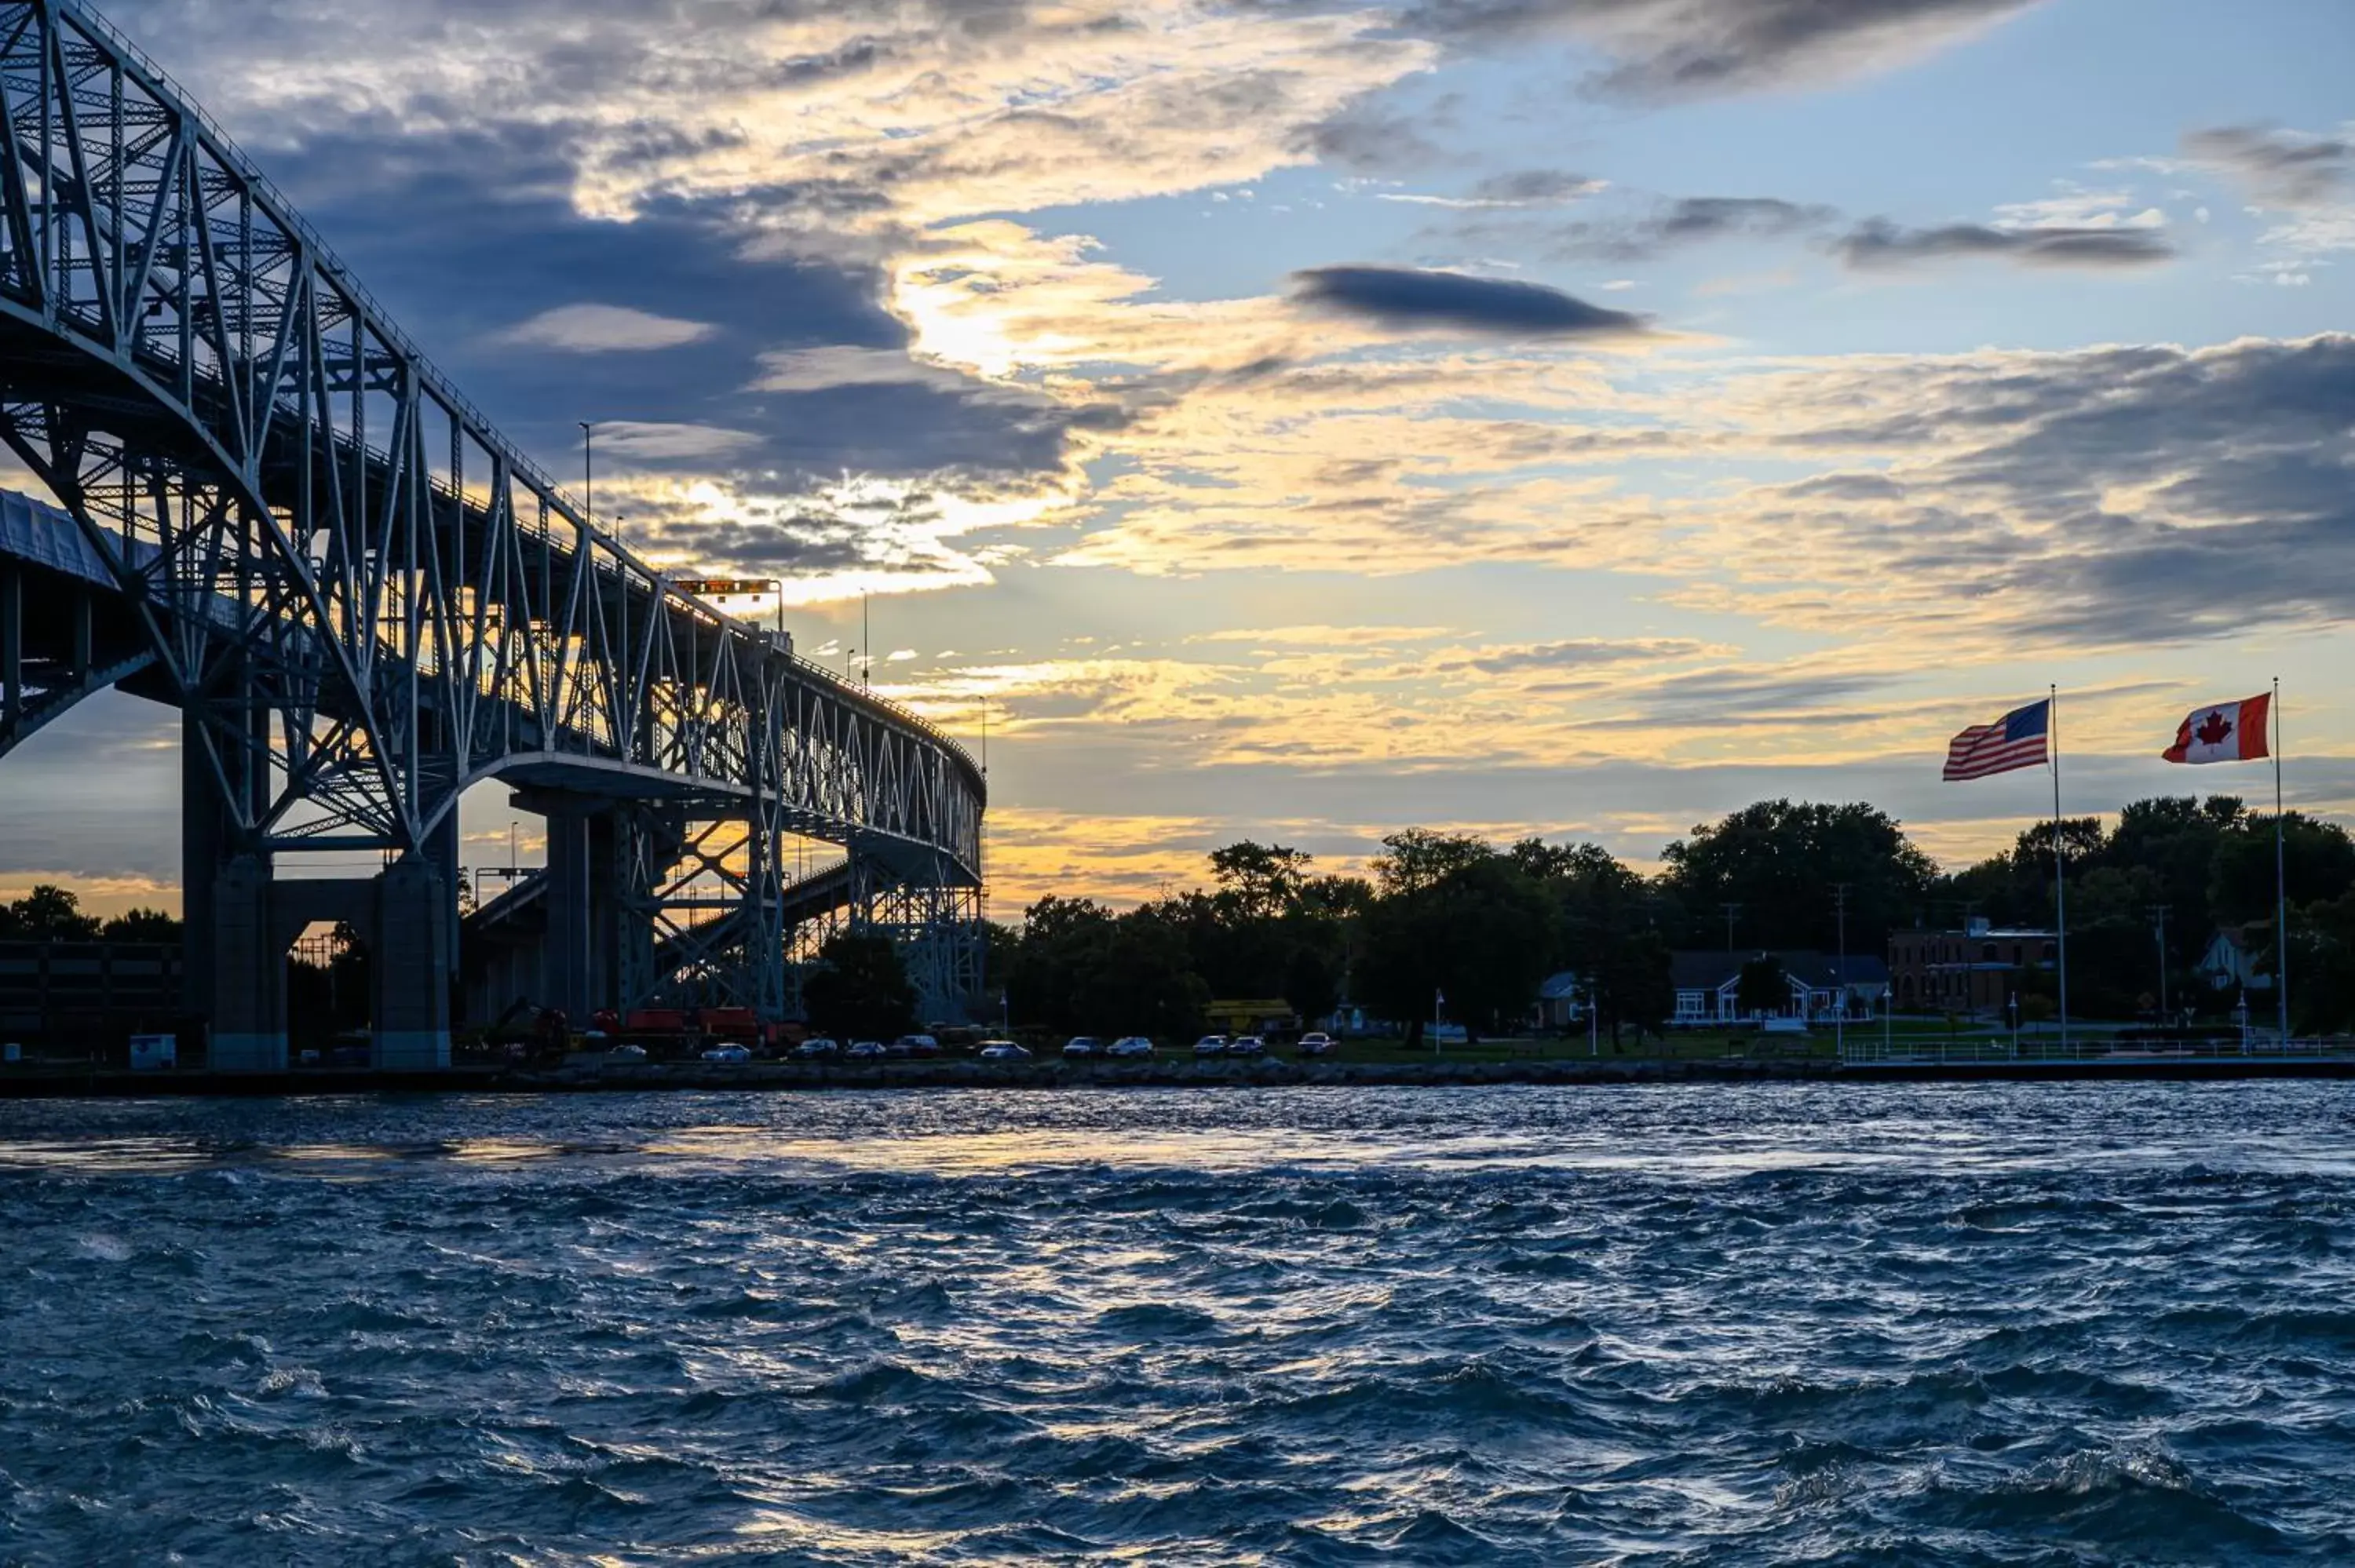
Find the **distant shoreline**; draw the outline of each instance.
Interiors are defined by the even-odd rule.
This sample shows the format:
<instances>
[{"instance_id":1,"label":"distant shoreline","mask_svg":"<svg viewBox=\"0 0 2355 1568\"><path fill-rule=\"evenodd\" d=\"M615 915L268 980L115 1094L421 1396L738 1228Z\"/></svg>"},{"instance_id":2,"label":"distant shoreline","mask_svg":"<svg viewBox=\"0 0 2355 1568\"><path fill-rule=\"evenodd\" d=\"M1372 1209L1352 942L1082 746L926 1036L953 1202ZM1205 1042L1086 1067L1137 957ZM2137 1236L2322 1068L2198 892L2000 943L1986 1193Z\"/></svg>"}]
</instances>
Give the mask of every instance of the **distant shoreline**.
<instances>
[{"instance_id":1,"label":"distant shoreline","mask_svg":"<svg viewBox=\"0 0 2355 1568\"><path fill-rule=\"evenodd\" d=\"M251 1097L375 1094L539 1094L712 1091L805 1092L990 1088L1018 1090L1157 1088L1352 1087L1801 1083L1805 1084L2126 1081L2224 1081L2355 1078L2355 1056L2255 1057L2121 1055L2083 1060L1936 1063L1615 1058L1452 1063L1443 1058L1382 1063L1320 1063L986 1064L963 1060L857 1066L759 1063L741 1065L686 1063L552 1068L464 1067L430 1073L318 1068L263 1073L157 1072L21 1068L0 1074L0 1099L95 1097Z\"/></svg>"}]
</instances>

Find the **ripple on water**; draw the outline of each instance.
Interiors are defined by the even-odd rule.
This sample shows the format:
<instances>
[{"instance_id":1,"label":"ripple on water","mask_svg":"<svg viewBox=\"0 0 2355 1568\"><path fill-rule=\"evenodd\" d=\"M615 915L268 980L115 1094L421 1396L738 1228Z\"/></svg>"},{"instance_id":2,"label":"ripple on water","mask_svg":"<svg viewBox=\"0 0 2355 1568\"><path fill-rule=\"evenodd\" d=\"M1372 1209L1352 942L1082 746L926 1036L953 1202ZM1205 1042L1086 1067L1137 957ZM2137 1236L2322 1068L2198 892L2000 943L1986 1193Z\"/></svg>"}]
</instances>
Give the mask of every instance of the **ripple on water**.
<instances>
[{"instance_id":1,"label":"ripple on water","mask_svg":"<svg viewBox=\"0 0 2355 1568\"><path fill-rule=\"evenodd\" d=\"M2350 1562L2355 1549L2355 1165L2344 1153L2355 1089L2288 1085L1907 1088L1750 1088L409 1099L0 1105L0 1201L11 1238L0 1318L0 1561L457 1562L645 1561L1432 1564Z\"/></svg>"}]
</instances>

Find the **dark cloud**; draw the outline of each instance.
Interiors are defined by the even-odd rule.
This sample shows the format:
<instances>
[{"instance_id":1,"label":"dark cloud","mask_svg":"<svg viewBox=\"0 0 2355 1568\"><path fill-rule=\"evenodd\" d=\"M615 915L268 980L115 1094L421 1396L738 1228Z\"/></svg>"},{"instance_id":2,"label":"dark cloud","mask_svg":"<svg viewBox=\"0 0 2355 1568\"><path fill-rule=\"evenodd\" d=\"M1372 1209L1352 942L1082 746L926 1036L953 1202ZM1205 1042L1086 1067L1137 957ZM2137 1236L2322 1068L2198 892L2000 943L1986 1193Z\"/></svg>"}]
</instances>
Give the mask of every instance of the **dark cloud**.
<instances>
[{"instance_id":1,"label":"dark cloud","mask_svg":"<svg viewBox=\"0 0 2355 1568\"><path fill-rule=\"evenodd\" d=\"M1589 176L1558 170L1535 169L1496 175L1482 179L1472 187L1471 196L1475 200L1503 205L1528 206L1561 205L1588 196L1599 188L1599 182Z\"/></svg>"},{"instance_id":2,"label":"dark cloud","mask_svg":"<svg viewBox=\"0 0 2355 1568\"><path fill-rule=\"evenodd\" d=\"M1397 330L1440 328L1515 337L1624 337L1642 334L1646 329L1646 318L1593 305L1558 290L1539 284L1480 278L1455 272L1381 266L1330 266L1293 273L1295 300L1313 309L1361 318Z\"/></svg>"},{"instance_id":3,"label":"dark cloud","mask_svg":"<svg viewBox=\"0 0 2355 1568\"><path fill-rule=\"evenodd\" d=\"M1445 152L1427 134L1427 122L1385 110L1359 105L1327 121L1305 128L1295 145L1321 163L1358 170L1393 170L1426 165L1443 161Z\"/></svg>"},{"instance_id":4,"label":"dark cloud","mask_svg":"<svg viewBox=\"0 0 2355 1568\"><path fill-rule=\"evenodd\" d=\"M1401 17L1407 30L1468 45L1499 45L1546 33L1577 37L1598 46L1617 61L1593 81L1596 89L1611 95L1646 99L1687 98L1777 87L1848 75L1891 60L1912 57L1982 25L2027 8L2038 0L1412 0Z\"/></svg>"},{"instance_id":5,"label":"dark cloud","mask_svg":"<svg viewBox=\"0 0 2355 1568\"><path fill-rule=\"evenodd\" d=\"M2355 189L2355 142L2311 136L2264 126L2236 125L2193 130L2180 139L2185 155L2222 168L2246 185L2259 199L2283 207L2302 207L2326 205Z\"/></svg>"},{"instance_id":6,"label":"dark cloud","mask_svg":"<svg viewBox=\"0 0 2355 1568\"><path fill-rule=\"evenodd\" d=\"M1550 249L1555 255L1632 261L1649 260L1676 248L1735 238L1774 238L1819 228L1836 220L1838 213L1831 207L1766 197L1685 197L1664 203L1645 217L1616 222L1581 222L1561 227Z\"/></svg>"},{"instance_id":7,"label":"dark cloud","mask_svg":"<svg viewBox=\"0 0 2355 1568\"><path fill-rule=\"evenodd\" d=\"M1945 259L1994 257L2030 265L2103 269L2143 266L2172 260L2178 251L2165 232L2157 228L2051 226L1998 228L1970 223L1908 229L1881 217L1864 221L1835 243L1834 249L1849 266L1863 270L1885 270Z\"/></svg>"},{"instance_id":8,"label":"dark cloud","mask_svg":"<svg viewBox=\"0 0 2355 1568\"><path fill-rule=\"evenodd\" d=\"M1955 604L2013 607L2021 629L2036 637L2086 643L2155 642L2246 633L2251 628L2342 623L2355 615L2355 335L2334 334L2292 342L2246 340L2202 351L2150 346L2009 357L1951 367L1929 361L1905 374L1917 385L1885 422L1943 453L1882 475L1825 475L1780 489L1790 505L1760 517L1770 529L1801 524L1828 529L1836 553L1867 560L1892 582L1949 585Z\"/></svg>"},{"instance_id":9,"label":"dark cloud","mask_svg":"<svg viewBox=\"0 0 2355 1568\"><path fill-rule=\"evenodd\" d=\"M569 199L568 141L561 126L391 137L371 126L268 160L308 219L468 397L560 477L578 469L577 418L688 429L636 443L634 461L736 475L772 493L848 470L896 477L958 472L1005 477L1060 469L1071 422L1090 417L1046 397L934 368L853 386L762 389L763 356L783 350L849 346L891 355L905 348L908 330L883 307L881 273L850 260L833 266L804 257L749 253L731 202L654 201L627 224L581 216ZM515 328L554 309L587 305L616 307L709 328L692 341L651 352L581 354L520 341ZM736 434L718 443L695 439L698 429Z\"/></svg>"}]
</instances>

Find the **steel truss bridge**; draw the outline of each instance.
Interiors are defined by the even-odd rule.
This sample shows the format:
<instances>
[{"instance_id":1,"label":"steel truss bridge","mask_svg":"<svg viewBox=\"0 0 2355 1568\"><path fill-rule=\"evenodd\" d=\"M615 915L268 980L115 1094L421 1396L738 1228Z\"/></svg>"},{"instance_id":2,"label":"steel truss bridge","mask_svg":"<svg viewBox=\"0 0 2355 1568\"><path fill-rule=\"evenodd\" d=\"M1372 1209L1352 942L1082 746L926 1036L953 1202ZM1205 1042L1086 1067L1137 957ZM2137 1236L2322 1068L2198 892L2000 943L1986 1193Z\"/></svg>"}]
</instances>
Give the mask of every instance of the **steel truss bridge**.
<instances>
[{"instance_id":1,"label":"steel truss bridge","mask_svg":"<svg viewBox=\"0 0 2355 1568\"><path fill-rule=\"evenodd\" d=\"M82 698L112 686L177 705L184 728L184 890L194 1006L209 1016L216 1065L268 1065L284 1061L283 954L311 920L350 918L372 939L380 1063L446 1063L456 941L457 800L471 785L497 779L549 821L542 999L575 1012L687 1000L784 1012L815 924L874 923L911 950L928 1008L949 1009L975 984L984 776L962 748L924 721L795 657L788 641L723 615L618 545L442 377L284 199L164 73L78 0L0 1L0 440L63 508L16 502L0 519L0 756ZM304 853L378 852L386 870L366 880L297 875ZM828 897L793 873L805 840L839 846Z\"/></svg>"}]
</instances>

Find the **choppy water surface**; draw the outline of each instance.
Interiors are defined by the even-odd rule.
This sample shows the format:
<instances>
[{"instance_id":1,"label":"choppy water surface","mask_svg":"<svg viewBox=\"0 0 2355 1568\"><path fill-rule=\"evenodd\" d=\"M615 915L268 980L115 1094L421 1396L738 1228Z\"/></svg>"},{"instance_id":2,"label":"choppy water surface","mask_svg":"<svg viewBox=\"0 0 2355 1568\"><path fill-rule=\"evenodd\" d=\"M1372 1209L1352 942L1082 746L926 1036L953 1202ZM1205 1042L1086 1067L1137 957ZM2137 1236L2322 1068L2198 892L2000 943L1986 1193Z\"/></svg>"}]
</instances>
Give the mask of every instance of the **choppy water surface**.
<instances>
[{"instance_id":1,"label":"choppy water surface","mask_svg":"<svg viewBox=\"0 0 2355 1568\"><path fill-rule=\"evenodd\" d=\"M2348 1562L2355 1540L2355 1087L2278 1086L1817 1087L711 1096L0 1105L0 1563L1556 1563Z\"/></svg>"}]
</instances>

